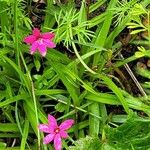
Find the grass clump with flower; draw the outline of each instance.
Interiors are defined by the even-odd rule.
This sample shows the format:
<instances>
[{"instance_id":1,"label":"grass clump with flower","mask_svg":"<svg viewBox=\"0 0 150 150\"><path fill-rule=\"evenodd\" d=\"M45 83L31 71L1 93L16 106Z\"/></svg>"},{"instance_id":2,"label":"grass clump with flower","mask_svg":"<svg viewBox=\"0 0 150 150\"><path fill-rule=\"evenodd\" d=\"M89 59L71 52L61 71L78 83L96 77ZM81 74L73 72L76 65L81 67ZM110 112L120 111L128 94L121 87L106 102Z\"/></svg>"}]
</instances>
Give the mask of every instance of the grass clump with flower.
<instances>
[{"instance_id":1,"label":"grass clump with flower","mask_svg":"<svg viewBox=\"0 0 150 150\"><path fill-rule=\"evenodd\" d=\"M146 150L150 148L150 133L149 129L150 125L150 84L149 80L150 72L149 70L150 64L150 15L149 0L122 0L74 1L59 1L11 0L0 0L0 7L0 86L0 150L60 150L64 149L71 150L103 150L108 149L117 150L130 149L141 150Z\"/></svg>"}]
</instances>

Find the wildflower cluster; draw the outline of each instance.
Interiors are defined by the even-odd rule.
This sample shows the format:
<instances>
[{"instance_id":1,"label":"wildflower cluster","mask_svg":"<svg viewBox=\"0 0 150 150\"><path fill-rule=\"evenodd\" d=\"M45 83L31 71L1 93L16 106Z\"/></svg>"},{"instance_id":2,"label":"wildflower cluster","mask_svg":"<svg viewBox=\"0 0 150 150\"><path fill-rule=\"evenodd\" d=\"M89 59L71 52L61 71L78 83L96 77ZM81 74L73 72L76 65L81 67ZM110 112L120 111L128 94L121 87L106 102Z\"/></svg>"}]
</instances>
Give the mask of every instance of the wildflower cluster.
<instances>
[{"instance_id":1,"label":"wildflower cluster","mask_svg":"<svg viewBox=\"0 0 150 150\"><path fill-rule=\"evenodd\" d=\"M41 124L37 127L43 132L48 133L48 135L46 135L43 141L44 144L47 144L51 142L52 141L54 141L54 144L55 150L61 150L62 148L62 143L61 139L63 138L67 138L68 136L67 132L65 131L68 129L74 124L74 120L70 119L65 121L58 126L57 121L53 116L49 115L48 116L48 124ZM55 43L51 41L54 37L55 36L54 33L49 32L45 33L41 33L39 29L38 28L34 28L32 32L32 35L30 35L24 38L24 42L31 45L30 54L32 54L36 52L37 49L43 57L44 56L45 56L47 52L47 46L48 48L52 48L56 47Z\"/></svg>"}]
</instances>

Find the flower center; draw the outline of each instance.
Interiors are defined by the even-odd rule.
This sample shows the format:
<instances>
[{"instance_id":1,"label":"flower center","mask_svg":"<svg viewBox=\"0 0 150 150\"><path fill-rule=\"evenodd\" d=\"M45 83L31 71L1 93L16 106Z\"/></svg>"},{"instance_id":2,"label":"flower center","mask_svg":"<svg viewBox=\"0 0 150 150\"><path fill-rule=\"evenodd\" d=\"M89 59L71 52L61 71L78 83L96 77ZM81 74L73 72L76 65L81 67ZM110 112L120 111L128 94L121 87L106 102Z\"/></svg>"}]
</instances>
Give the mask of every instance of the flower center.
<instances>
[{"instance_id":1,"label":"flower center","mask_svg":"<svg viewBox=\"0 0 150 150\"><path fill-rule=\"evenodd\" d=\"M59 133L60 129L58 128L56 128L54 132L57 133Z\"/></svg>"},{"instance_id":2,"label":"flower center","mask_svg":"<svg viewBox=\"0 0 150 150\"><path fill-rule=\"evenodd\" d=\"M38 39L39 44L43 44L43 39L41 38Z\"/></svg>"}]
</instances>

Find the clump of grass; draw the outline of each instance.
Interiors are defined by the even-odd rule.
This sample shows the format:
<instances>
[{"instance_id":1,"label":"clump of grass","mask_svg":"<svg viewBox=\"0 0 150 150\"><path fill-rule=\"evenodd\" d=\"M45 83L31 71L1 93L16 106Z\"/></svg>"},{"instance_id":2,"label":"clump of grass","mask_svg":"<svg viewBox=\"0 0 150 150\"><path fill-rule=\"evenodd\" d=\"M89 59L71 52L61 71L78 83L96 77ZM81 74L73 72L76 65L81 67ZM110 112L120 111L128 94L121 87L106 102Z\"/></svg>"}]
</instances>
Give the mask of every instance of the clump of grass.
<instances>
[{"instance_id":1,"label":"clump of grass","mask_svg":"<svg viewBox=\"0 0 150 150\"><path fill-rule=\"evenodd\" d=\"M83 0L79 10L75 7L74 3L64 4L60 2L54 3L48 0L46 8L42 8L44 13L44 21L41 25L41 32L49 32L53 31L55 35L56 48L52 49L47 49L47 53L45 57L41 57L38 53L31 55L29 46L23 42L24 37L30 34L33 27L31 18L34 12L28 14L29 8L36 7L41 4L38 2L33 6L30 1L25 2L21 0L13 1L8 1L2 0L0 3L0 45L0 109L1 113L0 122L0 149L19 149L23 150L28 149L40 149L44 150L53 149L51 144L44 145L42 142L44 135L38 131L38 124L47 124L47 116L50 114L56 117L58 122L71 118L75 120L75 124L69 131L70 137L63 141L63 147L67 149L79 149L79 144L82 143L82 147L88 149L115 149L125 147L131 149L136 149L141 148L145 149L149 147L149 117L150 113L149 98L149 84L148 79L149 71L138 70L138 74L147 78L144 84L135 76L137 75L128 64L141 58L149 57L149 50L148 45L135 45L137 33L148 32L143 40L149 39L149 12L148 8L149 2L145 1L137 4L135 0L129 2L125 1L113 0L109 2L100 1L95 4L89 4L89 11L86 6L86 1ZM134 44L137 48L135 55L121 57L124 45L117 39L127 27L131 29L131 33L135 35L129 40L129 44ZM131 89L130 91L121 79L131 79L135 78L145 94L143 97L140 91L138 95L133 94L133 81L127 82ZM91 19L88 18L89 13L94 13L94 10L99 9L105 4L107 9ZM141 23L146 17L148 25L144 25L144 30L141 30ZM74 56L64 53L64 48L72 51ZM124 67L131 74L127 75L123 70ZM139 131L140 135L136 135Z\"/></svg>"}]
</instances>

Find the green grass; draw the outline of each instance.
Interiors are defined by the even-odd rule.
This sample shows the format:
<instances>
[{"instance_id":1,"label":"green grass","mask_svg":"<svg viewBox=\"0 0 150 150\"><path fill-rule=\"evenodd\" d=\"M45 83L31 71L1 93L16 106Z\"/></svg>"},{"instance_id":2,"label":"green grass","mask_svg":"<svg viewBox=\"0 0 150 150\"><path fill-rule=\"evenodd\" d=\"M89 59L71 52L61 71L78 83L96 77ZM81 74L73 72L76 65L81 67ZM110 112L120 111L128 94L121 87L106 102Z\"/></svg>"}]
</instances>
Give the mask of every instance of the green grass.
<instances>
[{"instance_id":1,"label":"green grass","mask_svg":"<svg viewBox=\"0 0 150 150\"><path fill-rule=\"evenodd\" d=\"M123 70L126 64L131 64L138 61L142 58L145 60L150 57L149 51L150 27L149 21L146 26L143 21L145 19L149 20L149 10L148 6L150 2L146 0L138 2L134 0L129 1L109 0L111 1L99 0L94 4L90 4L88 9L85 0L82 1L80 8L76 8L74 2L67 2L65 5L57 0L55 6L53 1L47 0L46 8L42 8L36 7L41 4L32 3L31 0L25 1L21 0L11 1L1 0L0 3L0 110L1 114L0 119L0 149L23 150L35 150L39 149L44 150L53 150L53 142L46 145L42 143L44 135L38 128L39 123L47 123L47 118L48 114L55 115L59 123L70 118L75 119L75 125L68 131L69 137L63 141L63 147L70 150L86 149L91 150L107 149L118 150L126 149L137 150L146 150L150 147L149 143L150 109L149 96L150 98L149 69L145 70L138 68L131 68L132 76L128 75ZM33 17L40 19L41 14L37 13L40 9L44 18L42 23L35 23L41 27L41 32L54 32L55 36L54 41L58 46L53 49L48 49L46 57L41 57L38 52L33 55L29 53L30 47L23 42L24 37L31 34L34 23ZM132 79L134 75L137 79L137 81L146 95L144 96L139 91L137 95L133 89L136 85L138 91L138 85L131 80L126 82L131 87L131 92L124 83L122 76L127 80ZM128 52L129 45L134 45L133 52L121 59L119 54L123 53L124 46L126 46L126 52ZM124 33L132 35L127 44L121 43L120 38ZM137 43L137 38L143 34L143 31L147 32L146 37L142 37ZM101 9L99 13L95 15L95 10ZM139 76L143 76L144 80L140 80ZM36 9L32 10L35 5ZM93 15L93 17L88 16Z\"/></svg>"}]
</instances>

